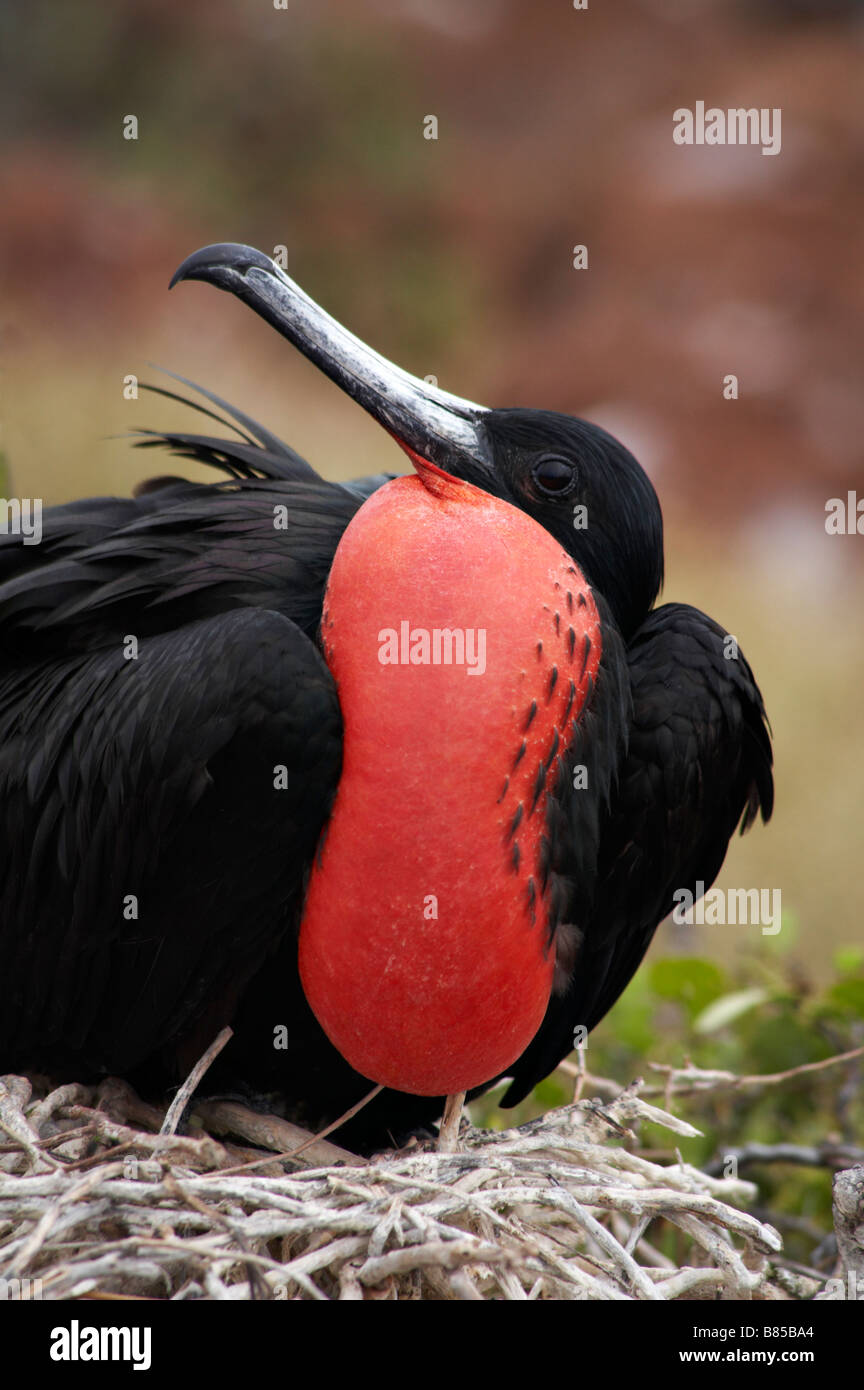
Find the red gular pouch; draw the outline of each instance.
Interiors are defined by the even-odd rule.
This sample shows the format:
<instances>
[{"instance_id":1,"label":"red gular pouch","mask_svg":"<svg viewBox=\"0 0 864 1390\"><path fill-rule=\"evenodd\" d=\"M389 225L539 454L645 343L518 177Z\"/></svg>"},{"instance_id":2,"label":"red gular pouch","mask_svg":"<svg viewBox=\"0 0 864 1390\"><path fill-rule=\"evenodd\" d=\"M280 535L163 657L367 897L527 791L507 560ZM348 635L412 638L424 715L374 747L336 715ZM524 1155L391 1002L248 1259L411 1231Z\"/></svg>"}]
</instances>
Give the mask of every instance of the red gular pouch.
<instances>
[{"instance_id":1,"label":"red gular pouch","mask_svg":"<svg viewBox=\"0 0 864 1390\"><path fill-rule=\"evenodd\" d=\"M336 551L325 598L322 629L325 657L336 682L344 721L344 763L335 802L311 873L300 934L299 967L308 1001L329 1038L353 1068L371 1080L408 1093L435 1095L469 1090L501 1073L521 1055L543 1021L554 971L542 857L546 802L602 656L600 622L589 586L559 543L526 513L412 454L418 475L395 479L375 492L351 520Z\"/></svg>"}]
</instances>

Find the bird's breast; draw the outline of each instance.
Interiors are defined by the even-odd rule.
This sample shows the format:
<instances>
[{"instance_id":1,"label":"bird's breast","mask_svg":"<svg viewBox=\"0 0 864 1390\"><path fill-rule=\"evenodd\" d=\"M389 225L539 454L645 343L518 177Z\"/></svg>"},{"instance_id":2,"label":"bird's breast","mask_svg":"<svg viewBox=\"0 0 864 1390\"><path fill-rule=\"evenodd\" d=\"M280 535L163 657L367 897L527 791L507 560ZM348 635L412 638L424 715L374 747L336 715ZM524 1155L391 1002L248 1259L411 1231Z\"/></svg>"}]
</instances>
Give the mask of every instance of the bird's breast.
<instances>
[{"instance_id":1,"label":"bird's breast","mask_svg":"<svg viewBox=\"0 0 864 1390\"><path fill-rule=\"evenodd\" d=\"M547 1005L554 963L548 940L546 803L599 666L601 640L598 614L586 582L566 551L528 515L464 483L439 496L411 476L382 487L358 512L339 545L329 580L321 629L326 657L337 684L344 723L343 771L335 802L310 879L300 936L300 970L309 1003L337 1050L363 1075L403 1091L435 1095L467 1089L493 1078L517 1058L538 1029Z\"/></svg>"}]
</instances>

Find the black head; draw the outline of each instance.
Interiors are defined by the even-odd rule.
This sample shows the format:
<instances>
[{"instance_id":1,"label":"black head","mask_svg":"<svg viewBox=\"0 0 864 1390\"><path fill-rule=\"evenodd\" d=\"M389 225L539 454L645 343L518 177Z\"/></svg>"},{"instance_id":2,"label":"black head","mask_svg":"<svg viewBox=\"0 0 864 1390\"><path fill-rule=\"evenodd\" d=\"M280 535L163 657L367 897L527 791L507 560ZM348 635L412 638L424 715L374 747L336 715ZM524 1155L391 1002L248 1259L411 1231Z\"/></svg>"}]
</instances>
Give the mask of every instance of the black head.
<instances>
[{"instance_id":1,"label":"black head","mask_svg":"<svg viewBox=\"0 0 864 1390\"><path fill-rule=\"evenodd\" d=\"M598 426L578 418L540 410L516 408L488 410L481 421L490 444L493 484L486 462L474 468L457 457L452 471L519 506L551 533L574 556L592 587L603 595L624 636L629 636L642 622L655 601L663 582L663 522L659 501L651 482L634 456L616 439Z\"/></svg>"},{"instance_id":2,"label":"black head","mask_svg":"<svg viewBox=\"0 0 864 1390\"><path fill-rule=\"evenodd\" d=\"M662 515L653 486L634 457L615 439L600 428L576 418L540 410L486 408L441 390L434 382L422 381L385 360L330 316L266 256L252 248L228 243L207 247L187 259L171 280L202 279L236 295L261 315L386 428L409 451L525 510L560 541L581 567L590 584L603 596L623 634L628 637L643 621L655 600L663 579Z\"/></svg>"}]
</instances>

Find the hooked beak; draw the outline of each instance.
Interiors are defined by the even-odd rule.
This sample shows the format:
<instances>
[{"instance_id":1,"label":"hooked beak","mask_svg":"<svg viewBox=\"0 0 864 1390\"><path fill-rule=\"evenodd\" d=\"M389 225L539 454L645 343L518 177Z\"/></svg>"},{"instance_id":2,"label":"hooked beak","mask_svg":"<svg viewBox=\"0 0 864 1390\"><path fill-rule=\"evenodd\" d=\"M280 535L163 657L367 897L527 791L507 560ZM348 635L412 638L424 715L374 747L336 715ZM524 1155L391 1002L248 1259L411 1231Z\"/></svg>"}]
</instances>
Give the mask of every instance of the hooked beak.
<instances>
[{"instance_id":1,"label":"hooked beak","mask_svg":"<svg viewBox=\"0 0 864 1390\"><path fill-rule=\"evenodd\" d=\"M170 287L182 280L203 280L235 295L267 321L375 419L410 453L432 462L446 472L488 488L494 475L491 447L483 422L488 409L443 391L390 363L333 319L266 255L248 246L225 242L206 247L190 255L173 275Z\"/></svg>"}]
</instances>

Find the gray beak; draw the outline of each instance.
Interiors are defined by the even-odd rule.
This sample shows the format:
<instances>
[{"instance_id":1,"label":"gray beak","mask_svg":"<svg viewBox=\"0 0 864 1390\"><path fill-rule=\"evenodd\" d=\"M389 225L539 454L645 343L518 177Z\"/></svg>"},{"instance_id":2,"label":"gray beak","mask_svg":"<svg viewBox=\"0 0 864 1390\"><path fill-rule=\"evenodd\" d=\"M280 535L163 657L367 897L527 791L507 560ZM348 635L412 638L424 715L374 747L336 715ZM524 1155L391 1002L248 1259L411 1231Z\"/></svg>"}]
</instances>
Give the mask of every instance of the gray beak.
<instances>
[{"instance_id":1,"label":"gray beak","mask_svg":"<svg viewBox=\"0 0 864 1390\"><path fill-rule=\"evenodd\" d=\"M486 408L450 394L392 364L343 327L310 298L292 279L266 255L252 248L231 242L207 246L188 257L175 273L170 284L193 279L209 282L241 299L283 335L404 446L459 478L492 472L491 447L483 424Z\"/></svg>"}]
</instances>

